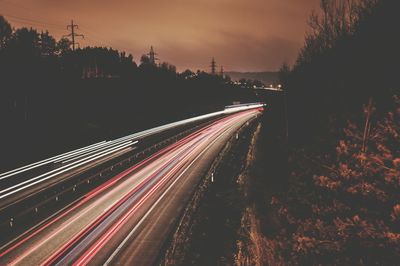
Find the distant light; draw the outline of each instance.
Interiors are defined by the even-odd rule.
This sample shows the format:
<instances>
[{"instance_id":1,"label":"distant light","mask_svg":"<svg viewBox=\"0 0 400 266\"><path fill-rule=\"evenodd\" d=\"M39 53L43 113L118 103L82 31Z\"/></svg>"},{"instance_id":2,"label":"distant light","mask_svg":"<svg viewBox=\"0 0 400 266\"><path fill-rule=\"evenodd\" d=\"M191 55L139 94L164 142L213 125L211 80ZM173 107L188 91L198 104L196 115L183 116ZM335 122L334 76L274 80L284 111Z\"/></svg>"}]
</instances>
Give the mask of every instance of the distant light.
<instances>
[{"instance_id":1,"label":"distant light","mask_svg":"<svg viewBox=\"0 0 400 266\"><path fill-rule=\"evenodd\" d=\"M283 86L280 84L279 83L278 88L281 88Z\"/></svg>"}]
</instances>

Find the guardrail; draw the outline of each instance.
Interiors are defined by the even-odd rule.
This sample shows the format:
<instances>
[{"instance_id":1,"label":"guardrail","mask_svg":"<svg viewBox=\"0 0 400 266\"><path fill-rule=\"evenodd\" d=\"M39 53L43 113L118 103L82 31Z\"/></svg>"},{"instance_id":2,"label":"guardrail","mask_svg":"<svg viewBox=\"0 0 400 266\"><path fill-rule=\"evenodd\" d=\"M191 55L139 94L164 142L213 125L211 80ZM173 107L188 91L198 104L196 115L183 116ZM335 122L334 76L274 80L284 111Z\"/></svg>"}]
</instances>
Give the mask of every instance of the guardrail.
<instances>
[{"instance_id":1,"label":"guardrail","mask_svg":"<svg viewBox=\"0 0 400 266\"><path fill-rule=\"evenodd\" d=\"M90 169L69 175L68 178L63 178L60 182L52 184L45 190L41 189L10 203L6 204L11 198L2 199L2 207L0 211L0 228L4 235L4 239L10 239L27 226L35 224L44 219L52 212L56 213L58 209L63 208L77 200L85 193L104 183L114 176L161 149L175 142L199 128L212 122L224 115L247 110L264 107L264 104L257 103L233 107L227 107L222 111L183 120L133 134L110 141L101 142L43 160L37 163L48 163L52 162L60 167L10 187L0 190L0 196L6 197L31 185L37 185L37 182L49 180L55 176L58 171L66 171L71 170L72 164L79 166L84 162L98 157L102 154L109 154L114 151L118 152L130 145L135 145L135 149L131 149L127 152ZM0 179L7 179L7 175L17 174L23 172L24 166L1 175ZM34 163L25 167L25 169L34 168ZM166 134L157 135L162 132ZM18 214L14 211L18 209Z\"/></svg>"},{"instance_id":2,"label":"guardrail","mask_svg":"<svg viewBox=\"0 0 400 266\"><path fill-rule=\"evenodd\" d=\"M192 123L200 122L211 118L251 109L265 107L265 104L261 103L249 103L238 105L226 106L224 110L179 121L160 126L136 133L131 134L126 136L109 141L103 141L84 147L58 155L12 170L0 174L0 180L2 180L48 164L63 162L63 160L67 160L71 161L73 158L82 157L89 154L93 155L99 152L108 151L120 144L127 144L131 143L131 145L136 144L139 139L152 135L158 134L167 130Z\"/></svg>"}]
</instances>

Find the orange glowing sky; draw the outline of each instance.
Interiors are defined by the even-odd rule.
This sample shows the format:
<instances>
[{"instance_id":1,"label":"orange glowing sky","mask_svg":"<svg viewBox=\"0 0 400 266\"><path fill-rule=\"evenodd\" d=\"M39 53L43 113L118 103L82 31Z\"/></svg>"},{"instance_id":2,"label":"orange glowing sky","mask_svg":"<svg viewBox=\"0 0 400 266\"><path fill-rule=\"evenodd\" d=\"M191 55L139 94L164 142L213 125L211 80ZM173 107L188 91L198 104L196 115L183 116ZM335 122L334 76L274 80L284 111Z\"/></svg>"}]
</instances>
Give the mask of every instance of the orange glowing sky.
<instances>
[{"instance_id":1,"label":"orange glowing sky","mask_svg":"<svg viewBox=\"0 0 400 266\"><path fill-rule=\"evenodd\" d=\"M307 26L307 19L312 9L317 9L319 0L0 0L0 12L14 27L31 26L40 30L47 29L56 39L67 33L66 25L72 18L80 26L79 32L85 35L85 40L79 40L81 46L91 45L108 46L132 53L136 62L153 45L161 60L169 62L177 66L179 71L188 68L195 70L200 69L207 70L211 57L215 57L218 65L223 65L227 71L254 71L277 70L284 61L291 63L295 60L298 50L302 46Z\"/></svg>"}]
</instances>

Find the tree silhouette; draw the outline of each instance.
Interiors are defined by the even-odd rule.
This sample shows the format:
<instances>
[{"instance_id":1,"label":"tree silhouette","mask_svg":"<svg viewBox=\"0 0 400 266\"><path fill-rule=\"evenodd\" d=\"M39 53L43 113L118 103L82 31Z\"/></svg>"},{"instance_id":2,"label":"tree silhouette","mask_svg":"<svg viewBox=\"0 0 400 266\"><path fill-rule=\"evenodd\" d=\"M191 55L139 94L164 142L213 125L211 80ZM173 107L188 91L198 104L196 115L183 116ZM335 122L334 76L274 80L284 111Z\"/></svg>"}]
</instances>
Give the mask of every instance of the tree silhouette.
<instances>
[{"instance_id":1,"label":"tree silhouette","mask_svg":"<svg viewBox=\"0 0 400 266\"><path fill-rule=\"evenodd\" d=\"M271 260L277 258L289 265L396 265L399 260L399 209L398 203L400 170L398 161L399 153L399 104L398 93L397 66L400 61L399 39L395 36L399 34L400 17L398 16L399 2L391 0L321 0L321 13L313 13L310 18L310 30L294 67L283 66L281 70L281 81L288 90L288 101L290 136L291 147L288 191L273 199L271 205L283 226L277 235L265 241L272 253ZM358 109L365 104L362 116Z\"/></svg>"},{"instance_id":2,"label":"tree silhouette","mask_svg":"<svg viewBox=\"0 0 400 266\"><path fill-rule=\"evenodd\" d=\"M56 54L57 50L57 43L55 39L52 36L51 37L47 31L46 32L42 32L39 37L40 37L40 43L41 55L44 56L53 56Z\"/></svg>"},{"instance_id":3,"label":"tree silhouette","mask_svg":"<svg viewBox=\"0 0 400 266\"><path fill-rule=\"evenodd\" d=\"M333 128L338 128L343 126L349 116L357 110L355 109L372 96L378 105L384 106L397 87L396 71L397 65L400 60L399 38L395 37L399 31L397 26L400 22L399 16L395 12L400 6L398 1L386 0L355 0L349 1L336 0L332 1L321 1L321 12L312 14L310 18L310 30L305 39L304 46L301 50L297 60L289 74L284 74L281 81L289 92L288 97L289 119L292 123L292 129L295 130L291 140L295 142L311 142L317 139L316 135L329 132Z\"/></svg>"},{"instance_id":4,"label":"tree silhouette","mask_svg":"<svg viewBox=\"0 0 400 266\"><path fill-rule=\"evenodd\" d=\"M0 16L0 51L4 49L6 46L11 36L12 30L11 25L5 20L3 16Z\"/></svg>"},{"instance_id":5,"label":"tree silhouette","mask_svg":"<svg viewBox=\"0 0 400 266\"><path fill-rule=\"evenodd\" d=\"M56 49L57 53L55 53L59 56L62 56L66 54L66 53L71 51L71 41L69 39L65 38L61 38L57 43L56 45Z\"/></svg>"},{"instance_id":6,"label":"tree silhouette","mask_svg":"<svg viewBox=\"0 0 400 266\"><path fill-rule=\"evenodd\" d=\"M146 65L150 64L150 58L146 55L142 55L140 59L141 66L142 65Z\"/></svg>"},{"instance_id":7,"label":"tree silhouette","mask_svg":"<svg viewBox=\"0 0 400 266\"><path fill-rule=\"evenodd\" d=\"M2 124L1 137L8 140L1 149L4 160L0 160L0 168L8 168L44 157L52 154L107 138L112 138L161 124L220 109L234 101L255 101L255 95L252 91L234 87L221 77L209 75L205 72L178 74L175 65L165 62L158 65L152 64L146 55L141 57L139 68L132 55L111 48L99 47L84 47L71 51L69 39L56 40L47 32L39 32L30 28L14 29L0 16L2 43L0 54L0 123Z\"/></svg>"}]
</instances>

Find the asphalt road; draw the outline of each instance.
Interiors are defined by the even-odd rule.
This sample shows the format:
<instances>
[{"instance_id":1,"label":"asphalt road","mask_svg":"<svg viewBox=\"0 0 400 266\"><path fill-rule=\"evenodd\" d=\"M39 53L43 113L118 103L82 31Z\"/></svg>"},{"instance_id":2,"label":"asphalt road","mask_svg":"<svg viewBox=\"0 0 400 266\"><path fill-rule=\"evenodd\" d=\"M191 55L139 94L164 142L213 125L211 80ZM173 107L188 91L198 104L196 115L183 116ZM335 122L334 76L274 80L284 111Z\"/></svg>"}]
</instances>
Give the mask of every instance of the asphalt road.
<instances>
[{"instance_id":1,"label":"asphalt road","mask_svg":"<svg viewBox=\"0 0 400 266\"><path fill-rule=\"evenodd\" d=\"M264 104L256 103L242 105L228 106L224 110L179 121L153 128L116 139L97 143L68 152L2 173L0 173L0 212L20 201L24 201L28 198L57 185L63 183L75 175L97 167L99 165L121 155L136 149L146 137L162 135L161 133L173 129L178 129L183 126L187 126L206 121L210 119L232 114L242 111L258 108Z\"/></svg>"},{"instance_id":2,"label":"asphalt road","mask_svg":"<svg viewBox=\"0 0 400 266\"><path fill-rule=\"evenodd\" d=\"M174 228L175 223L200 180L218 153L232 135L245 123L259 113L258 108L229 115L195 132L174 144L158 152L147 159L116 176L87 194L82 199L42 225L27 232L0 249L0 265L71 265L99 265L103 264L132 265L153 265L156 258L169 233Z\"/></svg>"}]
</instances>

